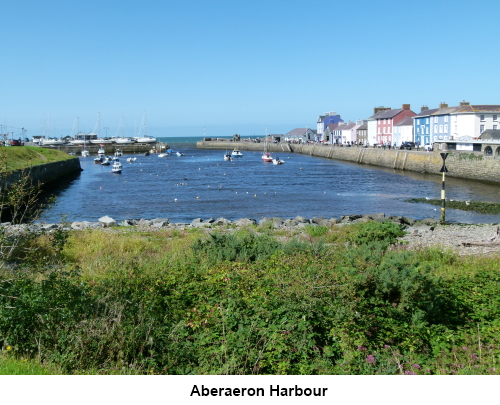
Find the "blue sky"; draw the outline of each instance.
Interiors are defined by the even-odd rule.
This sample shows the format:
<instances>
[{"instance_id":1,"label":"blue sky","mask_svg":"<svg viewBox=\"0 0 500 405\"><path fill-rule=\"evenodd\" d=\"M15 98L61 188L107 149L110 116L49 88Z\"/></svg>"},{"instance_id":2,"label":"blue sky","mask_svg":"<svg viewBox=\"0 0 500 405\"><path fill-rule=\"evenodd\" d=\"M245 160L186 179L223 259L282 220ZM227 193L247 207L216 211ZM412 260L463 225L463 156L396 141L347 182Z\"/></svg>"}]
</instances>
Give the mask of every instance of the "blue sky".
<instances>
[{"instance_id":1,"label":"blue sky","mask_svg":"<svg viewBox=\"0 0 500 405\"><path fill-rule=\"evenodd\" d=\"M268 133L285 133L296 127L315 127L318 114L334 110L345 119L355 120L370 117L375 106L398 108L405 102L417 113L423 104L435 109L441 101L455 106L464 99L474 104L500 104L497 74L500 2L433 1L407 2L270 0L234 1L219 0L139 1L126 0L36 1L3 1L0 37L0 124L8 127L8 133L24 126L30 136L44 133L56 136L69 134L78 116L80 129L89 132L95 128L98 112L101 116L101 134L114 135L123 115L127 136L140 128L143 115L147 114L148 134L159 136L201 136L205 126L207 136L264 134L267 125Z\"/></svg>"}]
</instances>

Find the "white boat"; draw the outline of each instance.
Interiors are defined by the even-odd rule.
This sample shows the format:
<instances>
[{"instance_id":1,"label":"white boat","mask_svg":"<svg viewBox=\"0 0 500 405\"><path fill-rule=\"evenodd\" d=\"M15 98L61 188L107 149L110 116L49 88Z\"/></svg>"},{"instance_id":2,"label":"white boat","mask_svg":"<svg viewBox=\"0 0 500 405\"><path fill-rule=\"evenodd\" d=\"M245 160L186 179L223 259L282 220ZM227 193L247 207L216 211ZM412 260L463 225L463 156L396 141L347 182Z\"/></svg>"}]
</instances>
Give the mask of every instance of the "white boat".
<instances>
[{"instance_id":1,"label":"white boat","mask_svg":"<svg viewBox=\"0 0 500 405\"><path fill-rule=\"evenodd\" d=\"M119 144L132 144L136 142L130 138L113 138L111 139L114 143Z\"/></svg>"},{"instance_id":2,"label":"white boat","mask_svg":"<svg viewBox=\"0 0 500 405\"><path fill-rule=\"evenodd\" d=\"M53 139L49 138L48 139L42 138L40 142L41 146L54 146L63 145L65 142L62 140Z\"/></svg>"},{"instance_id":3,"label":"white boat","mask_svg":"<svg viewBox=\"0 0 500 405\"><path fill-rule=\"evenodd\" d=\"M113 143L111 139L110 139L96 138L98 139L94 139L90 140L90 143L95 144L104 145L108 145Z\"/></svg>"},{"instance_id":4,"label":"white boat","mask_svg":"<svg viewBox=\"0 0 500 405\"><path fill-rule=\"evenodd\" d=\"M227 152L224 156L224 161L232 161L233 157L232 159L232 154L228 153Z\"/></svg>"},{"instance_id":5,"label":"white boat","mask_svg":"<svg viewBox=\"0 0 500 405\"><path fill-rule=\"evenodd\" d=\"M114 173L121 173L122 169L122 165L120 161L119 160L115 160L113 163L111 170Z\"/></svg>"},{"instance_id":6,"label":"white boat","mask_svg":"<svg viewBox=\"0 0 500 405\"><path fill-rule=\"evenodd\" d=\"M116 149L115 153L113 154L116 156L122 156L122 151L120 149Z\"/></svg>"},{"instance_id":7,"label":"white boat","mask_svg":"<svg viewBox=\"0 0 500 405\"><path fill-rule=\"evenodd\" d=\"M139 143L155 143L157 142L156 138L149 136L146 135L146 114L144 114L143 118L143 122L141 126L144 128L144 135L140 136L140 130L138 135L139 136L131 138L136 142Z\"/></svg>"},{"instance_id":8,"label":"white boat","mask_svg":"<svg viewBox=\"0 0 500 405\"><path fill-rule=\"evenodd\" d=\"M126 159L128 163L129 162L135 162L137 158L135 157L130 157Z\"/></svg>"},{"instance_id":9,"label":"white boat","mask_svg":"<svg viewBox=\"0 0 500 405\"><path fill-rule=\"evenodd\" d=\"M267 133L267 126L266 129L266 133L264 141L264 152L261 158L263 162L272 162L273 160L273 158L270 153L269 150L267 139L268 138Z\"/></svg>"},{"instance_id":10,"label":"white boat","mask_svg":"<svg viewBox=\"0 0 500 405\"><path fill-rule=\"evenodd\" d=\"M279 157L274 157L276 158L273 158L272 163L275 165L281 165L285 163L285 161L278 158Z\"/></svg>"},{"instance_id":11,"label":"white boat","mask_svg":"<svg viewBox=\"0 0 500 405\"><path fill-rule=\"evenodd\" d=\"M81 151L81 156L84 157L89 157L90 155L89 151L85 149Z\"/></svg>"},{"instance_id":12,"label":"white boat","mask_svg":"<svg viewBox=\"0 0 500 405\"><path fill-rule=\"evenodd\" d=\"M98 155L95 159L94 157L94 163L97 164L101 164L103 161L103 157L102 155Z\"/></svg>"},{"instance_id":13,"label":"white boat","mask_svg":"<svg viewBox=\"0 0 500 405\"><path fill-rule=\"evenodd\" d=\"M86 144L85 143L85 140L81 139L76 139L69 142L71 143L69 144L77 146L82 145Z\"/></svg>"},{"instance_id":14,"label":"white boat","mask_svg":"<svg viewBox=\"0 0 500 405\"><path fill-rule=\"evenodd\" d=\"M185 156L185 154L181 152L177 151L176 154L178 157Z\"/></svg>"},{"instance_id":15,"label":"white boat","mask_svg":"<svg viewBox=\"0 0 500 405\"><path fill-rule=\"evenodd\" d=\"M99 154L97 155L105 155L105 153L106 153L104 148L99 148L97 153Z\"/></svg>"},{"instance_id":16,"label":"white boat","mask_svg":"<svg viewBox=\"0 0 500 405\"><path fill-rule=\"evenodd\" d=\"M244 155L241 153L242 152L236 149L234 149L231 154L233 158L234 157L241 157Z\"/></svg>"},{"instance_id":17,"label":"white boat","mask_svg":"<svg viewBox=\"0 0 500 405\"><path fill-rule=\"evenodd\" d=\"M162 157L167 157L170 155L167 153L161 153L157 155L159 156L158 157L164 158Z\"/></svg>"},{"instance_id":18,"label":"white boat","mask_svg":"<svg viewBox=\"0 0 500 405\"><path fill-rule=\"evenodd\" d=\"M157 141L157 139L153 137L147 136L143 136L145 137L134 137L132 138L135 142L140 143L156 143Z\"/></svg>"}]
</instances>

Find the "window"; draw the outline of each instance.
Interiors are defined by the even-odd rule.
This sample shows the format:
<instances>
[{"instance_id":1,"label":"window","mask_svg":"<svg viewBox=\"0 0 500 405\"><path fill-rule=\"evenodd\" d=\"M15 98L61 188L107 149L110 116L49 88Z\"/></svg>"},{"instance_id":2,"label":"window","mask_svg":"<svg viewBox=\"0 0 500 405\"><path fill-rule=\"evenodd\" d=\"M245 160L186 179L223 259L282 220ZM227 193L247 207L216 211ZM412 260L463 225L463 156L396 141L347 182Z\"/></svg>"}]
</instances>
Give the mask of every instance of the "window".
<instances>
[{"instance_id":1,"label":"window","mask_svg":"<svg viewBox=\"0 0 500 405\"><path fill-rule=\"evenodd\" d=\"M417 133L420 134L420 129L421 128L417 127Z\"/></svg>"},{"instance_id":2,"label":"window","mask_svg":"<svg viewBox=\"0 0 500 405\"><path fill-rule=\"evenodd\" d=\"M444 125L444 133L448 133L448 125Z\"/></svg>"},{"instance_id":3,"label":"window","mask_svg":"<svg viewBox=\"0 0 500 405\"><path fill-rule=\"evenodd\" d=\"M436 125L434 125L434 133L437 133L438 131L438 126Z\"/></svg>"},{"instance_id":4,"label":"window","mask_svg":"<svg viewBox=\"0 0 500 405\"><path fill-rule=\"evenodd\" d=\"M439 133L443 133L443 125L439 125Z\"/></svg>"},{"instance_id":5,"label":"window","mask_svg":"<svg viewBox=\"0 0 500 405\"><path fill-rule=\"evenodd\" d=\"M434 117L434 123L438 123L438 117L436 117L438 116Z\"/></svg>"},{"instance_id":6,"label":"window","mask_svg":"<svg viewBox=\"0 0 500 405\"><path fill-rule=\"evenodd\" d=\"M429 124L429 118L426 118L425 122L426 120L426 124Z\"/></svg>"},{"instance_id":7,"label":"window","mask_svg":"<svg viewBox=\"0 0 500 405\"><path fill-rule=\"evenodd\" d=\"M498 119L498 115L493 115L493 121L497 121Z\"/></svg>"},{"instance_id":8,"label":"window","mask_svg":"<svg viewBox=\"0 0 500 405\"><path fill-rule=\"evenodd\" d=\"M429 134L429 127L426 127L426 134Z\"/></svg>"},{"instance_id":9,"label":"window","mask_svg":"<svg viewBox=\"0 0 500 405\"><path fill-rule=\"evenodd\" d=\"M497 129L497 125L493 125L493 129L496 130Z\"/></svg>"},{"instance_id":10,"label":"window","mask_svg":"<svg viewBox=\"0 0 500 405\"><path fill-rule=\"evenodd\" d=\"M444 118L444 122L448 122L448 116L445 116Z\"/></svg>"},{"instance_id":11,"label":"window","mask_svg":"<svg viewBox=\"0 0 500 405\"><path fill-rule=\"evenodd\" d=\"M480 115L480 121L483 121L481 122L485 121L485 115Z\"/></svg>"},{"instance_id":12,"label":"window","mask_svg":"<svg viewBox=\"0 0 500 405\"><path fill-rule=\"evenodd\" d=\"M484 125L480 125L480 133L481 135L484 131L484 127L486 127Z\"/></svg>"}]
</instances>

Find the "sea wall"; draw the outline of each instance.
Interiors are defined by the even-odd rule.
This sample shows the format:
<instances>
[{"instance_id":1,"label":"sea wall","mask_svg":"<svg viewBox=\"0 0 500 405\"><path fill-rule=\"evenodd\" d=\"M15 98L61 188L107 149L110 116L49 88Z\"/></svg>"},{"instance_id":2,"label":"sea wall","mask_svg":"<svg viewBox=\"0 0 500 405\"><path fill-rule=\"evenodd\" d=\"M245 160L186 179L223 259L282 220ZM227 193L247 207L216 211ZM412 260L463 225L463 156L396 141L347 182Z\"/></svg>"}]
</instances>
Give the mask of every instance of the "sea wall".
<instances>
[{"instance_id":1,"label":"sea wall","mask_svg":"<svg viewBox=\"0 0 500 405\"><path fill-rule=\"evenodd\" d=\"M38 185L47 184L56 180L68 174L81 171L80 159L76 157L61 161L38 165L29 167L23 170L16 170L6 176L6 187L8 187L12 184L20 180L23 175L23 173L31 178L32 184L36 186Z\"/></svg>"},{"instance_id":2,"label":"sea wall","mask_svg":"<svg viewBox=\"0 0 500 405\"><path fill-rule=\"evenodd\" d=\"M355 147L343 147L319 144L294 144L282 143L269 145L271 152L288 153L298 153L312 156L385 167L402 170L440 174L443 162L438 149L431 152L409 150ZM446 160L447 176L475 180L500 183L500 156L487 156L480 152L470 152L448 151L448 156ZM196 148L205 149L233 150L235 148L245 151L263 151L263 143L247 142L207 141L199 141Z\"/></svg>"}]
</instances>

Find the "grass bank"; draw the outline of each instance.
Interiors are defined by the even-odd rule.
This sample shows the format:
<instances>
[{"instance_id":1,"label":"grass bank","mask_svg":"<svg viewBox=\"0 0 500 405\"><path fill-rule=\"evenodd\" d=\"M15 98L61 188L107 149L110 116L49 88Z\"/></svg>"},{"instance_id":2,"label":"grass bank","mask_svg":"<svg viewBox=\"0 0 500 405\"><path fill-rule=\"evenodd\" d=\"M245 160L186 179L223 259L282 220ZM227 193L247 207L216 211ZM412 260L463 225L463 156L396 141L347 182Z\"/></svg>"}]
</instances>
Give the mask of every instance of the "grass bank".
<instances>
[{"instance_id":1,"label":"grass bank","mask_svg":"<svg viewBox=\"0 0 500 405\"><path fill-rule=\"evenodd\" d=\"M3 235L0 275L0 346L3 355L14 361L35 360L61 373L112 374L497 374L500 351L500 264L497 257L460 257L437 248L411 252L396 239L404 233L397 224L370 222L345 226L313 227L287 232L266 227L251 227L243 229L222 228L207 234L202 230L150 232L110 230L62 231L44 235L26 235L16 240Z\"/></svg>"},{"instance_id":2,"label":"grass bank","mask_svg":"<svg viewBox=\"0 0 500 405\"><path fill-rule=\"evenodd\" d=\"M67 153L57 150L46 148L28 146L16 147L9 146L9 147L2 146L0 149L0 172L9 172L15 170L28 168L32 166L38 165L71 159L75 158L67 154Z\"/></svg>"}]
</instances>

